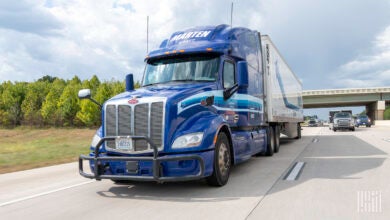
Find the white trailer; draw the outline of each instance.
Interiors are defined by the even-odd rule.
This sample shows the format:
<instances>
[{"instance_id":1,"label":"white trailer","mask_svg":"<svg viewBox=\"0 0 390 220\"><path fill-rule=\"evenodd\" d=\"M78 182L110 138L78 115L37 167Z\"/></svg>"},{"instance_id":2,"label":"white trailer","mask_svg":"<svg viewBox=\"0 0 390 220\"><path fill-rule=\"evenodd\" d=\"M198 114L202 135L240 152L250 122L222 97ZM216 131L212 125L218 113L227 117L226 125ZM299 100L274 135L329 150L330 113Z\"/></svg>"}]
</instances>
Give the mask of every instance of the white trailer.
<instances>
[{"instance_id":1,"label":"white trailer","mask_svg":"<svg viewBox=\"0 0 390 220\"><path fill-rule=\"evenodd\" d=\"M302 83L287 64L268 35L262 35L261 38L263 54L263 60L265 72L264 77L265 91L265 115L268 123L280 125L281 132L289 137L293 137L300 138L301 134L300 124L303 120Z\"/></svg>"}]
</instances>

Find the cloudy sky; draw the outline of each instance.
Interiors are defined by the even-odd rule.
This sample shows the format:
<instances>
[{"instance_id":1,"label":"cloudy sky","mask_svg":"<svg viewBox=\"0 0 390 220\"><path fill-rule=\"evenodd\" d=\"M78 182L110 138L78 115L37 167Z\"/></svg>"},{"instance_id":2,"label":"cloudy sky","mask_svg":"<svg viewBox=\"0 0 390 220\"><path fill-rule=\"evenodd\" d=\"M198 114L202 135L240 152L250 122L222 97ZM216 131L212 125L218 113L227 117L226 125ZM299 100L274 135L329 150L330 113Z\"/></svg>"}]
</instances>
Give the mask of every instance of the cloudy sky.
<instances>
[{"instance_id":1,"label":"cloudy sky","mask_svg":"<svg viewBox=\"0 0 390 220\"><path fill-rule=\"evenodd\" d=\"M18 81L34 81L45 75L50 75L68 79L76 75L85 80L95 74L102 80L116 79L121 81L127 73L134 73L137 80L141 79L144 65L143 60L146 55L146 17L150 16L149 49L157 48L162 40L169 37L172 32L195 26L230 23L230 12L231 0L107 0L101 1L89 0L0 0L0 82L5 80ZM390 86L390 0L340 0L336 1L322 0L234 0L233 26L242 26L258 30L263 34L269 34L293 70L303 83L304 90L317 89L371 87Z\"/></svg>"}]
</instances>

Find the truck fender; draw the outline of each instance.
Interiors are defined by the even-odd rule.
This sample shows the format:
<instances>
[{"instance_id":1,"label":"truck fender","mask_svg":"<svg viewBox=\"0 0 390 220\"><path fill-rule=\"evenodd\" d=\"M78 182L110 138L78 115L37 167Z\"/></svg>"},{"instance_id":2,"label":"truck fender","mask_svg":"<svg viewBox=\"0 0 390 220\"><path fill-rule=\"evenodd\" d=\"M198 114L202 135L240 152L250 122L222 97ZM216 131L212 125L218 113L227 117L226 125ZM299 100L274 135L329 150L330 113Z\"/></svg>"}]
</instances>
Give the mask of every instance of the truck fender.
<instances>
[{"instance_id":1,"label":"truck fender","mask_svg":"<svg viewBox=\"0 0 390 220\"><path fill-rule=\"evenodd\" d=\"M231 138L231 133L228 125L222 116L216 114L206 113L194 115L195 120L186 120L192 122L188 124L183 124L182 126L178 127L172 139L172 144L180 136L191 133L202 132L204 133L202 145L203 150L209 150L214 149L216 141L217 135L218 137L219 132L224 131L230 140ZM191 150L193 149L187 148L182 150Z\"/></svg>"}]
</instances>

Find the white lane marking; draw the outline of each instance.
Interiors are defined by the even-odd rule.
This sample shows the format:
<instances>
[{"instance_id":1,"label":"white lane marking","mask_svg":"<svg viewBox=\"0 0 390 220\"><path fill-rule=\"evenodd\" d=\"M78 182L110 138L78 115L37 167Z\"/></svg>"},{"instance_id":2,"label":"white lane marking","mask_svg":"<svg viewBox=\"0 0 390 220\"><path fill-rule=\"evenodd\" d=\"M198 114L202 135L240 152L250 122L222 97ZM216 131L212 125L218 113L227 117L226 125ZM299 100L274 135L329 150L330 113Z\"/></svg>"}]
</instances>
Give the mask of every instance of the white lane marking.
<instances>
[{"instance_id":1,"label":"white lane marking","mask_svg":"<svg viewBox=\"0 0 390 220\"><path fill-rule=\"evenodd\" d=\"M296 180L297 177L303 167L305 163L306 162L297 162L294 167L285 180L290 181Z\"/></svg>"},{"instance_id":2,"label":"white lane marking","mask_svg":"<svg viewBox=\"0 0 390 220\"><path fill-rule=\"evenodd\" d=\"M311 141L314 143L316 143L320 140L316 138L315 138Z\"/></svg>"},{"instance_id":3,"label":"white lane marking","mask_svg":"<svg viewBox=\"0 0 390 220\"><path fill-rule=\"evenodd\" d=\"M45 192L36 194L34 195L28 196L13 200L6 202L0 204L0 208L1 207L15 203L31 199L42 196L57 192L68 189L84 185L97 181L95 180L90 180L92 181L84 182L80 183L69 186L64 187L57 189Z\"/></svg>"}]
</instances>

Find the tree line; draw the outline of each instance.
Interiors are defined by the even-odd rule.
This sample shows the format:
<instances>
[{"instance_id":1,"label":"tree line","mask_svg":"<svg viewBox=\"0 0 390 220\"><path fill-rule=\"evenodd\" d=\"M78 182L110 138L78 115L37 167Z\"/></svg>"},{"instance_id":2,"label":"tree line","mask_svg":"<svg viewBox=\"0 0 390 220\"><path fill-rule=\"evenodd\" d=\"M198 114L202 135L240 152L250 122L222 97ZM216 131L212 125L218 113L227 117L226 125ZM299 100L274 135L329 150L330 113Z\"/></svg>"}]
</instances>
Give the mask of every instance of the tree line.
<instances>
[{"instance_id":1,"label":"tree line","mask_svg":"<svg viewBox=\"0 0 390 220\"><path fill-rule=\"evenodd\" d=\"M95 104L88 100L78 100L78 90L85 88L91 89L92 97L100 103L102 103L115 95L125 91L125 81L100 81L95 74L91 79L82 81L76 75L70 80L66 80L55 77L45 76L34 82L17 82L5 81L0 84L0 127L16 127L22 125L36 127L46 127L50 126L57 127L77 127L81 126L96 127L101 125L101 113L99 107ZM139 82L134 86L139 87Z\"/></svg>"}]
</instances>

